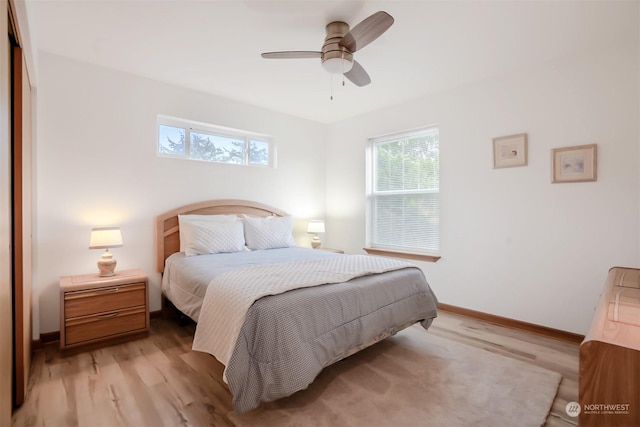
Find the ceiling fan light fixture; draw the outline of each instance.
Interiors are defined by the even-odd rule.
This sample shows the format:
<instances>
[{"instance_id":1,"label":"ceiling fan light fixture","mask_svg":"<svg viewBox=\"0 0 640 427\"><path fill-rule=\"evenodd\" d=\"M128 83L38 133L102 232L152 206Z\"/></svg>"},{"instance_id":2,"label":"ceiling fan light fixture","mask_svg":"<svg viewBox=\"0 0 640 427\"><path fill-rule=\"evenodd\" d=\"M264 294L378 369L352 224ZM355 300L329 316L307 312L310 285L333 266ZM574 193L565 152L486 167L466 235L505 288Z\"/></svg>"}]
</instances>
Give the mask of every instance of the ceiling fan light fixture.
<instances>
[{"instance_id":1,"label":"ceiling fan light fixture","mask_svg":"<svg viewBox=\"0 0 640 427\"><path fill-rule=\"evenodd\" d=\"M345 58L339 57L335 57L333 58L329 58L324 60L322 64L323 68L327 71L331 73L337 73L342 74L350 71L353 66L353 62Z\"/></svg>"}]
</instances>

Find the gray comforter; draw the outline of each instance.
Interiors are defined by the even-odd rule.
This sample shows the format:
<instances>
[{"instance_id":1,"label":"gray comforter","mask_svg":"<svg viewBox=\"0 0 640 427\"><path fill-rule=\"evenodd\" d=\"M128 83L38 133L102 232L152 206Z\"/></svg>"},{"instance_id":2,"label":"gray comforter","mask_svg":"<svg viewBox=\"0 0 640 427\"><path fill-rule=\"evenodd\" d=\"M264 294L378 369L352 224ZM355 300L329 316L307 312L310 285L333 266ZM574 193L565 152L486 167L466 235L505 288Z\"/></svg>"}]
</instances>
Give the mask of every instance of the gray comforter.
<instances>
[{"instance_id":1,"label":"gray comforter","mask_svg":"<svg viewBox=\"0 0 640 427\"><path fill-rule=\"evenodd\" d=\"M408 268L375 275L357 278L339 286L330 285L294 290L278 295L261 298L252 305L247 314L226 371L226 378L233 397L233 405L237 412L246 412L256 407L263 401L270 401L293 394L308 387L323 368L357 351L391 335L418 321L427 329L436 316L437 300L427 283L421 270L417 268Z\"/></svg>"}]
</instances>

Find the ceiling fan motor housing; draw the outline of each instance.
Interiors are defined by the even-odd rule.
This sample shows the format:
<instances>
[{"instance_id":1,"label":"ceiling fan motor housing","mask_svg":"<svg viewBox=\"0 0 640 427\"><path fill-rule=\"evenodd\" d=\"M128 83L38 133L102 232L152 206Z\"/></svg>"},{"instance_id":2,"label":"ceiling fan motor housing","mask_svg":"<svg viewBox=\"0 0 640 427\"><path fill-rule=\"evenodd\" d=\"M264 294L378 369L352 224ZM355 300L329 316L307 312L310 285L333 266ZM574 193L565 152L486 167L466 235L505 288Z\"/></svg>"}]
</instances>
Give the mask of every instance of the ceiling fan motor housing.
<instances>
[{"instance_id":1,"label":"ceiling fan motor housing","mask_svg":"<svg viewBox=\"0 0 640 427\"><path fill-rule=\"evenodd\" d=\"M347 49L339 44L342 39L349 31L349 26L346 22L336 21L329 23L326 27L326 37L322 49L322 54L321 59L323 67L328 71L332 73L345 73L351 70L353 66L353 54Z\"/></svg>"}]
</instances>

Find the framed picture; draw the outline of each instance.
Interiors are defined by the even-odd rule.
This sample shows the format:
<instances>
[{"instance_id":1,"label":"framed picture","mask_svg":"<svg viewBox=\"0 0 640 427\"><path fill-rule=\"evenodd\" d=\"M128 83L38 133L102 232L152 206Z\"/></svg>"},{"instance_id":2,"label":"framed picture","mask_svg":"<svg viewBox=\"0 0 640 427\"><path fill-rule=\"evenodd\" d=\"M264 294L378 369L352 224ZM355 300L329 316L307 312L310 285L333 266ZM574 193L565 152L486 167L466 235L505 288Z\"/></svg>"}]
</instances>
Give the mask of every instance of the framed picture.
<instances>
[{"instance_id":1,"label":"framed picture","mask_svg":"<svg viewBox=\"0 0 640 427\"><path fill-rule=\"evenodd\" d=\"M552 183L578 182L597 181L597 144L585 145L552 149Z\"/></svg>"},{"instance_id":2,"label":"framed picture","mask_svg":"<svg viewBox=\"0 0 640 427\"><path fill-rule=\"evenodd\" d=\"M522 166L527 166L527 133L513 135L500 137L493 139L494 162L494 169L499 168Z\"/></svg>"}]
</instances>

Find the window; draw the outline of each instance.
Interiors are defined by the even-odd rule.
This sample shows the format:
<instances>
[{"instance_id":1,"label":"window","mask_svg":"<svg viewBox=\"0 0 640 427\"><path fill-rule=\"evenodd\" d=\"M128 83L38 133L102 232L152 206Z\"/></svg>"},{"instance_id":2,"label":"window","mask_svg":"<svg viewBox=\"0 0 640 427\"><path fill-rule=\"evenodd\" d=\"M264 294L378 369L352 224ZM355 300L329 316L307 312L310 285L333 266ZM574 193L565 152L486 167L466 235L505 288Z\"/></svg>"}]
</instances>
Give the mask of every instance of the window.
<instances>
[{"instance_id":1,"label":"window","mask_svg":"<svg viewBox=\"0 0 640 427\"><path fill-rule=\"evenodd\" d=\"M271 138L269 136L180 119L158 116L158 137L157 154L164 156L221 163L244 165L274 166L274 156Z\"/></svg>"},{"instance_id":2,"label":"window","mask_svg":"<svg viewBox=\"0 0 640 427\"><path fill-rule=\"evenodd\" d=\"M417 254L437 254L440 248L439 219L439 128L435 126L419 130L370 139L368 158L368 213L367 217L368 247L375 250Z\"/></svg>"}]
</instances>

